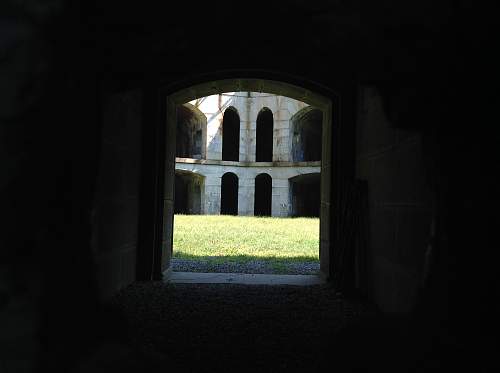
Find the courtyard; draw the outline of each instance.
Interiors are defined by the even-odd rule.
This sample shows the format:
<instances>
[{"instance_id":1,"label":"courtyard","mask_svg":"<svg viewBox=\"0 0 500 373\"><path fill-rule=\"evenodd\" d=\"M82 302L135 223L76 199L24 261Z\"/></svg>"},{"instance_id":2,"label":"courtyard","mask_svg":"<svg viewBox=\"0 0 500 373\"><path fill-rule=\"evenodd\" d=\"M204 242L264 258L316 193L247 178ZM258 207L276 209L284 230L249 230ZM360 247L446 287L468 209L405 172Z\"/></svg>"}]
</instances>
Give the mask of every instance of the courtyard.
<instances>
[{"instance_id":1,"label":"courtyard","mask_svg":"<svg viewBox=\"0 0 500 373\"><path fill-rule=\"evenodd\" d=\"M198 272L254 273L275 274L319 274L319 218L307 217L295 218L261 217L222 215L189 215L175 214L174 219L173 252L173 271Z\"/></svg>"}]
</instances>

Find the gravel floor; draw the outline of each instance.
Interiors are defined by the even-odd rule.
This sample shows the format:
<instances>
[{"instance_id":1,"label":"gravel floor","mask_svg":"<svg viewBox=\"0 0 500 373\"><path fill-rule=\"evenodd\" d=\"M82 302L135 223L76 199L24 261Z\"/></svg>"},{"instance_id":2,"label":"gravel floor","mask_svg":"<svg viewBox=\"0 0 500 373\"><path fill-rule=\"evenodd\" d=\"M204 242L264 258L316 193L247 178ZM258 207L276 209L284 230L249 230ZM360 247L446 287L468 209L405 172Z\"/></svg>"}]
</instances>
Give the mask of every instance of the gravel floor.
<instances>
[{"instance_id":1,"label":"gravel floor","mask_svg":"<svg viewBox=\"0 0 500 373\"><path fill-rule=\"evenodd\" d=\"M155 282L133 284L118 294L114 300L124 314L129 326L128 338L131 344L148 356L148 362L155 361L157 365L150 370L168 366L173 371L244 371L266 372L289 371L315 371L320 370L324 361L331 358L331 337L348 324L375 314L374 309L360 302L347 301L337 298L329 284L305 287L293 286L262 286L218 284L167 284Z\"/></svg>"},{"instance_id":2,"label":"gravel floor","mask_svg":"<svg viewBox=\"0 0 500 373\"><path fill-rule=\"evenodd\" d=\"M174 259L171 261L173 271L192 272L208 272L231 273L265 274L294 274L313 275L319 273L319 262L292 262L286 263L278 268L273 267L269 262L265 261L253 260L246 263L228 262L217 264L210 263L208 260Z\"/></svg>"}]
</instances>

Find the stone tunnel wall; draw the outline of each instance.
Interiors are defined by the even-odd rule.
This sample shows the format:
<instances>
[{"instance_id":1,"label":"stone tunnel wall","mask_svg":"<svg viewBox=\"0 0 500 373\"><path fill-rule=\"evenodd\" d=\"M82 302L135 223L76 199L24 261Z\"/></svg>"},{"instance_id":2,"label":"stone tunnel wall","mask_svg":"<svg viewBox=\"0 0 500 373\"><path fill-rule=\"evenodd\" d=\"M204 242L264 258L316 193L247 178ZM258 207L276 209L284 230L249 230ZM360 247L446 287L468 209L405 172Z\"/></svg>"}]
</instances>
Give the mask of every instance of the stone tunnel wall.
<instances>
[{"instance_id":1,"label":"stone tunnel wall","mask_svg":"<svg viewBox=\"0 0 500 373\"><path fill-rule=\"evenodd\" d=\"M360 87L357 129L356 171L357 177L368 181L369 204L369 280L373 297L384 312L408 312L414 306L422 278L424 258L430 233L431 211L431 197L424 170L420 134L416 131L391 128L391 124L384 114L382 98L375 87Z\"/></svg>"},{"instance_id":2,"label":"stone tunnel wall","mask_svg":"<svg viewBox=\"0 0 500 373\"><path fill-rule=\"evenodd\" d=\"M97 274L103 298L107 297L119 289L135 280L138 225L141 148L141 124L142 96L140 91L127 91L110 95L104 100L101 137L102 147L93 214L93 230L92 243L93 249L96 254Z\"/></svg>"}]
</instances>

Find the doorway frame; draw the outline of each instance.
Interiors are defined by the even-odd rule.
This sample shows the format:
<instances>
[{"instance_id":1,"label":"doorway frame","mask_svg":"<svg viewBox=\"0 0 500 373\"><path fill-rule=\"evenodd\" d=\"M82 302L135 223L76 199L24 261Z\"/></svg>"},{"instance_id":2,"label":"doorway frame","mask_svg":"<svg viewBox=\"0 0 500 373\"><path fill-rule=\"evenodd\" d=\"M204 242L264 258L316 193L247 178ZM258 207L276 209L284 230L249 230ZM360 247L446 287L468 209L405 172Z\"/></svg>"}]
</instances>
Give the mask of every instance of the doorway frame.
<instances>
[{"instance_id":1,"label":"doorway frame","mask_svg":"<svg viewBox=\"0 0 500 373\"><path fill-rule=\"evenodd\" d=\"M154 198L158 203L156 208L154 234L152 245L153 251L151 279L160 281L171 270L170 261L172 256L174 195L175 159L176 106L201 97L228 92L242 92L249 91L270 93L289 97L319 108L323 113L323 129L321 175L320 238L319 252L320 262L320 276L329 281L334 270L332 260L335 229L333 229L334 212L333 207L335 180L337 176L334 167L337 150L333 146L338 144L334 134L339 134L340 114L340 99L339 95L323 86L307 81L297 83L297 78L291 83L281 80L251 77L245 78L233 77L211 80L192 80L183 83L177 82L163 87L157 91L158 95L159 115L157 122L157 133L162 135L157 141L158 146L155 175L156 191Z\"/></svg>"}]
</instances>

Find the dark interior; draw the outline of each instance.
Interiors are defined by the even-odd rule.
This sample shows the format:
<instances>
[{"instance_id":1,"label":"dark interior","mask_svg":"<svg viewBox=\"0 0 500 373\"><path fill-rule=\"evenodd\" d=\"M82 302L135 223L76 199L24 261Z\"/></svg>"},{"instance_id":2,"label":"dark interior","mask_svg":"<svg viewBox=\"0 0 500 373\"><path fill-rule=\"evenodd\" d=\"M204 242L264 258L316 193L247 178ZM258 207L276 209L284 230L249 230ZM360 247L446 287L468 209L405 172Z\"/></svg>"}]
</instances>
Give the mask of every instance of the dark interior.
<instances>
[{"instance_id":1,"label":"dark interior","mask_svg":"<svg viewBox=\"0 0 500 373\"><path fill-rule=\"evenodd\" d=\"M292 216L297 217L320 217L320 174L303 174L305 175L300 175L293 178L289 179L291 191L291 200Z\"/></svg>"},{"instance_id":2,"label":"dark interior","mask_svg":"<svg viewBox=\"0 0 500 373\"><path fill-rule=\"evenodd\" d=\"M237 111L231 107L225 110L223 118L222 131L223 131L222 138L222 160L233 161L239 161L239 151L240 129L240 119Z\"/></svg>"},{"instance_id":3,"label":"dark interior","mask_svg":"<svg viewBox=\"0 0 500 373\"><path fill-rule=\"evenodd\" d=\"M271 216L272 196L272 178L267 174L258 174L255 179L254 214L256 216Z\"/></svg>"},{"instance_id":4,"label":"dark interior","mask_svg":"<svg viewBox=\"0 0 500 373\"><path fill-rule=\"evenodd\" d=\"M238 215L238 177L234 173L228 172L222 176L221 187L221 208L220 213L226 215Z\"/></svg>"},{"instance_id":5,"label":"dark interior","mask_svg":"<svg viewBox=\"0 0 500 373\"><path fill-rule=\"evenodd\" d=\"M259 113L257 117L256 130L256 162L272 162L273 154L273 116L272 112L268 109L264 107Z\"/></svg>"},{"instance_id":6,"label":"dark interior","mask_svg":"<svg viewBox=\"0 0 500 373\"><path fill-rule=\"evenodd\" d=\"M305 370L316 355L325 363L317 371L445 371L450 370L495 371L497 336L494 326L498 320L498 267L494 255L499 248L498 222L499 160L497 14L491 6L472 0L403 2L399 0L373 1L255 1L239 4L224 0L213 2L146 2L65 0L48 2L4 0L0 6L0 142L1 169L0 302L1 333L0 368L8 372L129 371L168 371L172 358L168 343L177 344L177 358L188 371L210 370L191 347L197 324L218 333L217 341L204 340L221 364L220 369L239 371L293 371L295 358ZM286 82L332 99L332 132L322 134L331 140L331 158L320 160L332 169L331 205L320 206L331 213L332 225L322 228L332 241L332 250L320 253L332 262L329 294L320 299L292 295L280 304L295 322L270 330L271 320L244 316L253 309L262 311L273 298L263 287L249 291L261 300L253 302L234 294L235 305L224 324L215 323L218 312L193 313L191 334L180 328L169 333L141 315L127 320L112 298L132 284L138 312L146 311L160 322L180 311L184 317L196 308L198 291L181 293L185 308L175 309L175 303L144 290L141 285L161 288L163 231L169 222L162 222L162 213L172 202L165 174L167 96L201 83L248 78ZM377 308L376 315L358 323L351 317L356 310L344 308L346 327L337 333L336 322L328 316L337 311L335 299L358 299ZM238 131L225 121L236 114L225 111L224 134L225 159L238 159ZM272 340L276 349L262 365L253 359L253 350ZM298 307L297 298L318 305L316 318L307 317L307 307ZM214 295L215 307L224 307L224 296ZM316 350L305 348L310 340L322 341ZM237 363L223 351L237 351ZM237 337L223 339L226 328ZM152 307L159 300L167 304L159 309ZM141 334L147 324L155 333ZM162 351L149 348L153 346L167 346Z\"/></svg>"}]
</instances>

